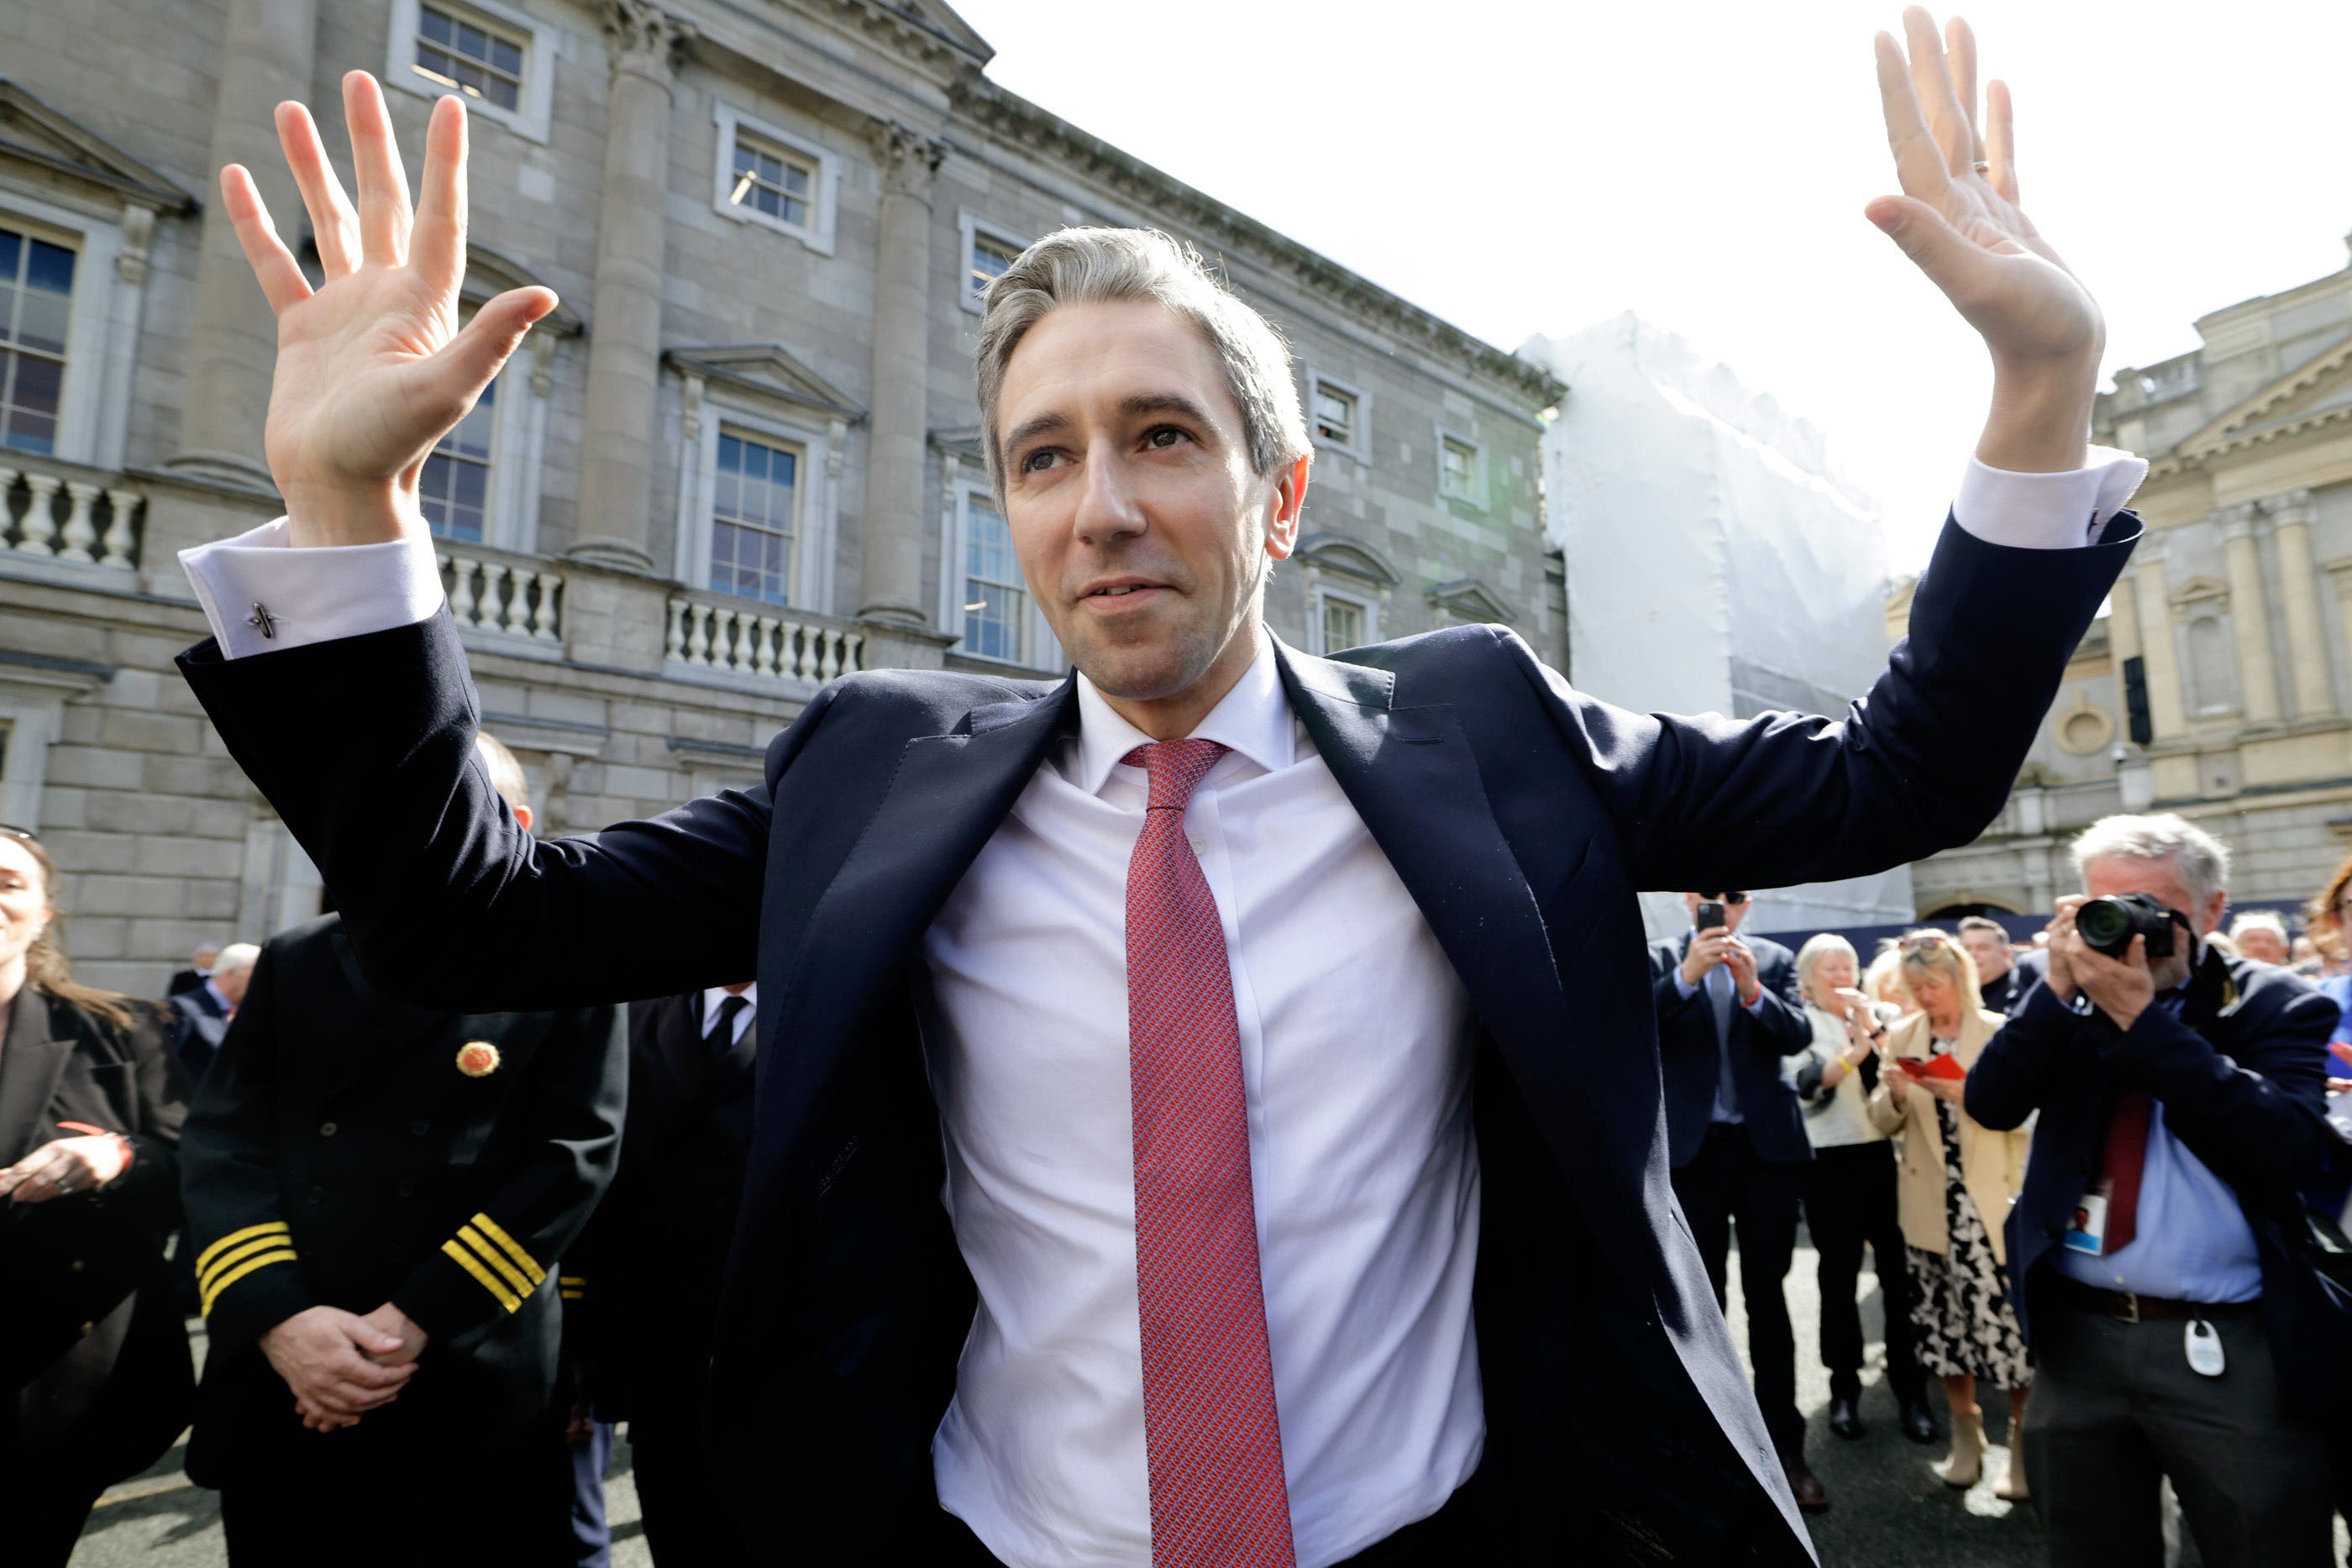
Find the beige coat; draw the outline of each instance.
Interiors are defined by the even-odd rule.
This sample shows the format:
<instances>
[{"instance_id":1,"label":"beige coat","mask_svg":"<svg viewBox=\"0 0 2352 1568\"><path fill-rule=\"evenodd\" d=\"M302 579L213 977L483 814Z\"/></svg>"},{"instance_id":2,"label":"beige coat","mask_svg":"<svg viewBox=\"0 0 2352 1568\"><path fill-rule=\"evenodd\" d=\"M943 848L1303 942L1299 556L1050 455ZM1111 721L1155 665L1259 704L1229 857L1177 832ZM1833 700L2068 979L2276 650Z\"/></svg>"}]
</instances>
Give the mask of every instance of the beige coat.
<instances>
[{"instance_id":1,"label":"beige coat","mask_svg":"<svg viewBox=\"0 0 2352 1568\"><path fill-rule=\"evenodd\" d=\"M1907 1244L1939 1254L1948 1249L1943 1145L1934 1095L1915 1086L1899 1111L1895 1105L1884 1073L1867 1105L1871 1122L1882 1131L1897 1136L1899 1221ZM2024 1179L2032 1134L2026 1128L2001 1133L1982 1127L1956 1104L1963 1185L1987 1228L1995 1260L2006 1267L2005 1222ZM1969 1070L2004 1019L1998 1011L1979 1010L1966 1018L1951 1053ZM1885 1051L1889 1056L1921 1059L1929 1056L1930 1031L1927 1016L1920 1012L1890 1028Z\"/></svg>"}]
</instances>

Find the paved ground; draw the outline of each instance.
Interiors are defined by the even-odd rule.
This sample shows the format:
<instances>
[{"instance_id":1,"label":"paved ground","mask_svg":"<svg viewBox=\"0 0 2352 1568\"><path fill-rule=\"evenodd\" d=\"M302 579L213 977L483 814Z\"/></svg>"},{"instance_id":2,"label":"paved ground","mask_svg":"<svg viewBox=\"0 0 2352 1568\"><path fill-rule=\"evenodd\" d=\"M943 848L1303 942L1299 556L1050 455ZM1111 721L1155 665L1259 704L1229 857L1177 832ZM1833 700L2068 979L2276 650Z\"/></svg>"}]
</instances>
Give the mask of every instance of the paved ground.
<instances>
[{"instance_id":1,"label":"paved ground","mask_svg":"<svg viewBox=\"0 0 2352 1568\"><path fill-rule=\"evenodd\" d=\"M1863 1408L1866 1435L1853 1443L1831 1437L1822 1423L1828 1397L1827 1377L1817 1358L1818 1299L1812 1250L1801 1243L1788 1288L1798 1336L1801 1404L1811 1420L1811 1458L1831 1492L1833 1507L1811 1521L1823 1568L2040 1568L2042 1536L2032 1504L2008 1504L1992 1494L2009 1462L2005 1401L1986 1398L1988 1430L1995 1444L1979 1485L1963 1493L1946 1487L1932 1469L1945 1450L1910 1444L1895 1431L1894 1406L1876 1366L1866 1370ZM185 1482L177 1448L152 1471L110 1491L96 1511L72 1562L72 1568L223 1568L215 1495ZM620 1446L606 1491L615 1540L614 1568L650 1568L625 1442ZM1864 1326L1875 1354L1881 1320L1878 1295L1865 1273ZM1735 1272L1731 1290L1733 1333L1745 1351L1745 1328ZM2178 1568L2194 1568L2193 1550ZM2343 1526L2338 1525L2338 1557L2344 1551Z\"/></svg>"}]
</instances>

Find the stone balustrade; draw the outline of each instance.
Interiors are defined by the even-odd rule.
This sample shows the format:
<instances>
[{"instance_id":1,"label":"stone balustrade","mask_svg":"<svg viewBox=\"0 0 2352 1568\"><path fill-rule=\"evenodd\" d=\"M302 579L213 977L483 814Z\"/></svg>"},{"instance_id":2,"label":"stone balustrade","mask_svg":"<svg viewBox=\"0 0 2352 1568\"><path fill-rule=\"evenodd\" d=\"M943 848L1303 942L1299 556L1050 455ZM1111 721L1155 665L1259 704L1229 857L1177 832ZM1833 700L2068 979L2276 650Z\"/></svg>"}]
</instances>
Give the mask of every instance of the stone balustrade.
<instances>
[{"instance_id":1,"label":"stone balustrade","mask_svg":"<svg viewBox=\"0 0 2352 1568\"><path fill-rule=\"evenodd\" d=\"M817 685L864 667L865 632L856 624L716 596L675 593L668 600L665 649L667 661L688 668Z\"/></svg>"},{"instance_id":2,"label":"stone balustrade","mask_svg":"<svg viewBox=\"0 0 2352 1568\"><path fill-rule=\"evenodd\" d=\"M0 447L0 559L45 559L128 570L138 567L145 497L139 487L122 483L120 476Z\"/></svg>"},{"instance_id":3,"label":"stone balustrade","mask_svg":"<svg viewBox=\"0 0 2352 1568\"><path fill-rule=\"evenodd\" d=\"M561 649L563 579L561 573L536 559L455 544L439 540L438 559L451 612L462 629L538 642L551 652Z\"/></svg>"}]
</instances>

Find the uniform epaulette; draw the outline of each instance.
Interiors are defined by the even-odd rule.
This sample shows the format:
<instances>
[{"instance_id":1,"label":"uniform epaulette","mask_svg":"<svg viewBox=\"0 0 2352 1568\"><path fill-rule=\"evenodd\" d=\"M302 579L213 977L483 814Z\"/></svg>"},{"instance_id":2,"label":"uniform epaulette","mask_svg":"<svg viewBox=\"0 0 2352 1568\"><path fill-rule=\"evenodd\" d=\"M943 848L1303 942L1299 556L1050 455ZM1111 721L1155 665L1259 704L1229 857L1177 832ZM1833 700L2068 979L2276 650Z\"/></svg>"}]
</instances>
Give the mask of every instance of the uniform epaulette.
<instances>
[{"instance_id":1,"label":"uniform epaulette","mask_svg":"<svg viewBox=\"0 0 2352 1568\"><path fill-rule=\"evenodd\" d=\"M509 1312L514 1312L545 1280L545 1271L510 1235L486 1214L478 1212L467 1224L461 1226L454 1239L442 1242L441 1250L471 1276Z\"/></svg>"},{"instance_id":2,"label":"uniform epaulette","mask_svg":"<svg viewBox=\"0 0 2352 1568\"><path fill-rule=\"evenodd\" d=\"M242 1279L269 1265L297 1261L288 1224L282 1220L266 1222L240 1228L215 1240L199 1254L195 1265L201 1314L208 1318L221 1294Z\"/></svg>"}]
</instances>

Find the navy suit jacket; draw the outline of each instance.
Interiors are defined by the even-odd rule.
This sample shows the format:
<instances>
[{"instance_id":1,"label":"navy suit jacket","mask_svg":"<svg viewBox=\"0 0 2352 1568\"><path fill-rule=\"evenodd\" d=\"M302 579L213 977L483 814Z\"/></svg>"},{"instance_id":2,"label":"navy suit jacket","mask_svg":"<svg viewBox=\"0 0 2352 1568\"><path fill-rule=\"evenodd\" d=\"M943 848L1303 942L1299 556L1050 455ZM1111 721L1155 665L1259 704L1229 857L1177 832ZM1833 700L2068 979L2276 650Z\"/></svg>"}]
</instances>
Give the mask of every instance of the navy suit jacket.
<instances>
[{"instance_id":1,"label":"navy suit jacket","mask_svg":"<svg viewBox=\"0 0 2352 1568\"><path fill-rule=\"evenodd\" d=\"M1754 1013L1734 1002L1729 1045L1739 1107L1747 1134L1759 1158L1774 1163L1809 1163L1813 1156L1795 1091L1781 1077L1782 1059L1810 1046L1813 1035L1798 990L1793 955L1784 946L1760 936L1744 938L1756 956L1760 996ZM1691 940L1687 932L1683 937L1654 943L1649 953L1652 987L1658 1024L1670 1166L1678 1170L1696 1157L1710 1127L1719 1078L1722 1045L1716 1033L1712 1004L1704 985L1684 998L1675 977Z\"/></svg>"},{"instance_id":2,"label":"navy suit jacket","mask_svg":"<svg viewBox=\"0 0 2352 1568\"><path fill-rule=\"evenodd\" d=\"M1859 875L1970 841L2000 808L2065 664L2139 533L2127 512L2082 550L2010 550L1947 527L1914 600L1911 639L1844 719L1772 714L1744 721L1633 715L1576 692L1505 628L1466 625L1323 660L1279 651L1286 695L1461 976L1481 1024L1473 1089L1484 1203L1475 1305L1488 1429L1478 1496L1495 1561L1555 1561L1570 1541L1587 1561L1805 1563L1811 1557L1771 1443L1672 1191L1638 889L1775 885ZM929 1452L973 1314L974 1289L940 1200L943 1155L908 984L926 928L1057 739L1078 722L1074 685L910 669L866 672L828 685L769 748L763 782L586 839L541 843L516 829L472 751L478 706L453 622L444 613L413 627L232 661L201 643L181 664L231 749L316 861L371 971L440 1007L538 1009L683 992L757 974L760 991L756 1132L719 1331L717 1446L824 1561L905 1561L938 1521Z\"/></svg>"},{"instance_id":3,"label":"navy suit jacket","mask_svg":"<svg viewBox=\"0 0 2352 1568\"><path fill-rule=\"evenodd\" d=\"M2264 1317L2287 1389L2307 1393L2317 1369L2338 1360L2292 1242L2304 1207L2298 1188L2317 1176L2324 1155L2337 1143L2326 1120L2326 1039L2337 1015L2328 1000L2285 969L2207 951L2177 1018L2151 1006L2126 1033L2101 1014L2077 1015L2040 977L1980 1055L1966 1082L1965 1108L1979 1124L1996 1130L2013 1128L2039 1110L2025 1181L2007 1220L2008 1276L2021 1323L2031 1333L2030 1302L2037 1265L2053 1254L2095 1169L2114 1103L2125 1084L2137 1083L2163 1103L2167 1128L2236 1192L2255 1237L2263 1266Z\"/></svg>"}]
</instances>

